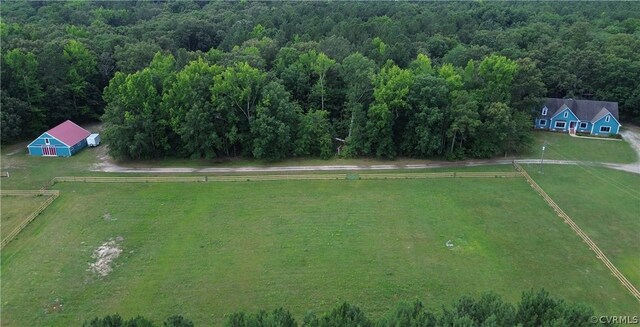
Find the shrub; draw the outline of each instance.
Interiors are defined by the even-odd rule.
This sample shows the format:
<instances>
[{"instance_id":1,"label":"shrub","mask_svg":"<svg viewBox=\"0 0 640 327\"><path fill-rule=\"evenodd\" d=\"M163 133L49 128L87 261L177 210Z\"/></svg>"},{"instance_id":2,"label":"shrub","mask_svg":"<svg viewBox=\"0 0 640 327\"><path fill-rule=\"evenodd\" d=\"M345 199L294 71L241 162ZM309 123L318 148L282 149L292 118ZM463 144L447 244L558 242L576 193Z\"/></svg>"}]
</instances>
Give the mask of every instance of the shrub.
<instances>
[{"instance_id":1,"label":"shrub","mask_svg":"<svg viewBox=\"0 0 640 327\"><path fill-rule=\"evenodd\" d=\"M164 323L164 327L194 327L194 326L193 322L187 319L180 315L175 315L167 318Z\"/></svg>"},{"instance_id":2,"label":"shrub","mask_svg":"<svg viewBox=\"0 0 640 327\"><path fill-rule=\"evenodd\" d=\"M97 317L88 322L83 323L83 327L151 327L155 326L151 321L141 316L136 317L126 321L118 314L114 314L112 315L108 315L103 318L99 318Z\"/></svg>"},{"instance_id":3,"label":"shrub","mask_svg":"<svg viewBox=\"0 0 640 327\"><path fill-rule=\"evenodd\" d=\"M235 313L229 316L225 325L227 327L297 327L297 324L290 312L282 308L279 308L269 313L265 311L261 311L253 315L248 315L243 312Z\"/></svg>"}]
</instances>

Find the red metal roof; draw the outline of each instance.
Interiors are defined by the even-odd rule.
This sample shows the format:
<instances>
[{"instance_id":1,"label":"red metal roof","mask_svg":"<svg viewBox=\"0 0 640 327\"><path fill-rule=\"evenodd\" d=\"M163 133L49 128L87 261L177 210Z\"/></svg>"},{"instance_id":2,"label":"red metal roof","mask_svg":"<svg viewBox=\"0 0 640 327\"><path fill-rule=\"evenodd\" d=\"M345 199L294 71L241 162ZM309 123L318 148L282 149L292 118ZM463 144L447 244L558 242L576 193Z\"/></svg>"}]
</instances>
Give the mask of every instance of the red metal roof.
<instances>
[{"instance_id":1,"label":"red metal roof","mask_svg":"<svg viewBox=\"0 0 640 327\"><path fill-rule=\"evenodd\" d=\"M87 137L92 133L86 130L69 120L66 121L47 131L48 134L54 137L69 146L73 146Z\"/></svg>"}]
</instances>

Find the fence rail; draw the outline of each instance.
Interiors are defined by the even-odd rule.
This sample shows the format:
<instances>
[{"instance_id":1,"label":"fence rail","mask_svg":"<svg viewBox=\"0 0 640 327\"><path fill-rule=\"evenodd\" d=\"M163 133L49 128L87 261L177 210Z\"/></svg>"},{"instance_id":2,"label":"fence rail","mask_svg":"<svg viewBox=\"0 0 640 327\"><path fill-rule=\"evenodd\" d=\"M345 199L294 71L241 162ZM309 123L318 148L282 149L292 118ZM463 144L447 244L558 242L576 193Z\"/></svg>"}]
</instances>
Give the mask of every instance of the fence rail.
<instances>
[{"instance_id":1,"label":"fence rail","mask_svg":"<svg viewBox=\"0 0 640 327\"><path fill-rule=\"evenodd\" d=\"M58 196L60 191L56 190L0 190L0 196L35 196L54 195Z\"/></svg>"},{"instance_id":2,"label":"fence rail","mask_svg":"<svg viewBox=\"0 0 640 327\"><path fill-rule=\"evenodd\" d=\"M522 176L520 172L442 172L438 173L371 173L359 174L355 173L327 174L276 174L266 175L262 174L252 175L218 175L177 177L167 176L145 177L86 177L66 176L53 178L51 185L58 183L67 182L106 183L167 183L190 182L225 182L258 181L295 180L327 180L360 179L366 180L381 179L417 179L440 178L510 178Z\"/></svg>"},{"instance_id":3,"label":"fence rail","mask_svg":"<svg viewBox=\"0 0 640 327\"><path fill-rule=\"evenodd\" d=\"M169 182L173 183L184 182L202 182L206 181L206 178L202 176L164 176L152 177L154 176L146 177L90 177L64 176L62 177L54 177L51 182L51 185L64 182L80 182L103 183L121 183L125 182L132 183L152 183Z\"/></svg>"},{"instance_id":4,"label":"fence rail","mask_svg":"<svg viewBox=\"0 0 640 327\"><path fill-rule=\"evenodd\" d=\"M25 218L23 222L8 234L5 238L0 241L0 249L4 248L7 244L13 240L17 234L18 234L43 211L59 196L59 191L55 190L1 190L0 194L4 196L7 195L15 195L22 196L33 195L31 196L45 195L49 196L39 207L26 218Z\"/></svg>"},{"instance_id":5,"label":"fence rail","mask_svg":"<svg viewBox=\"0 0 640 327\"><path fill-rule=\"evenodd\" d=\"M640 302L640 292L635 287L617 268L581 228L556 204L553 200L529 175L519 164L514 162L515 169L521 173L529 183L545 200L549 205L558 215L561 218L567 223L576 234L581 237L591 250L595 252L597 258L600 259L611 272L632 295Z\"/></svg>"},{"instance_id":6,"label":"fence rail","mask_svg":"<svg viewBox=\"0 0 640 327\"><path fill-rule=\"evenodd\" d=\"M409 179L413 178L417 179L440 178L507 178L522 177L521 172L443 172L439 173L402 173L390 174L386 173L364 174L360 174L361 179Z\"/></svg>"}]
</instances>

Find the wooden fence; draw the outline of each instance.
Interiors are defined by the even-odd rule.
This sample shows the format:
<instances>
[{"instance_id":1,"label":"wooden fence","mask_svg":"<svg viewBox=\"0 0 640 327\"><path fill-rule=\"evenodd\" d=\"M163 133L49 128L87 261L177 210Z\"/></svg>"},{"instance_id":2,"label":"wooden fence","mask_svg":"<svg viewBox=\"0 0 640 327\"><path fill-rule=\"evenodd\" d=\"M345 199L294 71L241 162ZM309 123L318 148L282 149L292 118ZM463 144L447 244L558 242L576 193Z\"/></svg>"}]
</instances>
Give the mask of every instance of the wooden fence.
<instances>
[{"instance_id":1,"label":"wooden fence","mask_svg":"<svg viewBox=\"0 0 640 327\"><path fill-rule=\"evenodd\" d=\"M56 197L60 195L58 190L0 190L0 196L50 196L55 195Z\"/></svg>"},{"instance_id":2,"label":"wooden fence","mask_svg":"<svg viewBox=\"0 0 640 327\"><path fill-rule=\"evenodd\" d=\"M517 171L521 172L522 174L529 183L545 200L549 205L572 229L579 236L586 242L590 249L596 253L596 257L601 260L612 273L629 291L639 302L640 300L640 293L614 265L592 240L589 237L551 198L529 175L519 164L514 162L514 165Z\"/></svg>"},{"instance_id":3,"label":"wooden fence","mask_svg":"<svg viewBox=\"0 0 640 327\"><path fill-rule=\"evenodd\" d=\"M438 173L381 173L361 174L359 175L361 179L418 179L441 178L507 178L522 177L521 172L442 172Z\"/></svg>"},{"instance_id":4,"label":"wooden fence","mask_svg":"<svg viewBox=\"0 0 640 327\"><path fill-rule=\"evenodd\" d=\"M57 183L68 182L105 183L168 183L191 182L226 182L259 181L294 180L342 180L347 179L351 180L356 179L368 180L379 179L417 179L440 178L510 178L522 176L520 172L441 172L439 173L368 173L360 174L356 173L340 174L275 174L267 175L263 174L249 175L219 175L197 176L186 176L182 177L176 176L125 177L77 177L73 176L55 177L51 182L51 186Z\"/></svg>"},{"instance_id":5,"label":"wooden fence","mask_svg":"<svg viewBox=\"0 0 640 327\"><path fill-rule=\"evenodd\" d=\"M102 183L160 183L162 182L167 183L190 182L205 182L206 178L202 176L165 176L133 177L93 177L89 176L85 177L67 176L62 177L54 177L51 182L51 185L64 182L79 182Z\"/></svg>"},{"instance_id":6,"label":"wooden fence","mask_svg":"<svg viewBox=\"0 0 640 327\"><path fill-rule=\"evenodd\" d=\"M18 233L19 233L31 222L54 201L59 195L59 191L55 190L1 190L0 193L1 196L49 196L34 212L32 212L29 216L25 218L23 222L8 234L5 238L1 240L0 245L0 249L4 248L9 242L13 240Z\"/></svg>"}]
</instances>

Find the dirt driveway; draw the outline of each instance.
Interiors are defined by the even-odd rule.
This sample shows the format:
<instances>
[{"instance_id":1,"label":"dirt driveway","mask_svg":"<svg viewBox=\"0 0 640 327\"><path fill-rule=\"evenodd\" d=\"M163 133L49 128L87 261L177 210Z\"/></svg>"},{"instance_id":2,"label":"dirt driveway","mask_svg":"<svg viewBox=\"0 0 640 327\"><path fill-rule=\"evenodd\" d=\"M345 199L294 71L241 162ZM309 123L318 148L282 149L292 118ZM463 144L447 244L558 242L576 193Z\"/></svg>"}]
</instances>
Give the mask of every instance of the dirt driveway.
<instances>
[{"instance_id":1,"label":"dirt driveway","mask_svg":"<svg viewBox=\"0 0 640 327\"><path fill-rule=\"evenodd\" d=\"M631 146L635 150L636 154L636 162L629 164L619 164L603 163L603 165L609 168L626 171L638 174L640 174L640 127L632 126L626 126L625 130L621 131L620 133L623 137Z\"/></svg>"},{"instance_id":2,"label":"dirt driveway","mask_svg":"<svg viewBox=\"0 0 640 327\"><path fill-rule=\"evenodd\" d=\"M322 171L349 171L372 170L423 169L450 167L465 167L502 164L511 164L513 159L468 160L456 162L440 161L425 161L425 163L404 164L350 165L332 165L253 167L224 168L210 167L197 168L181 167L151 168L136 168L121 166L114 162L107 154L106 147L102 146L98 154L99 162L92 167L91 171L129 173L249 173L272 172L299 172ZM600 164L608 168L640 174L640 161L630 164L599 163L562 160L545 160L545 164ZM640 127L631 126L620 133L637 153L638 160L640 160ZM519 159L515 162L526 164L540 163L540 159Z\"/></svg>"}]
</instances>

